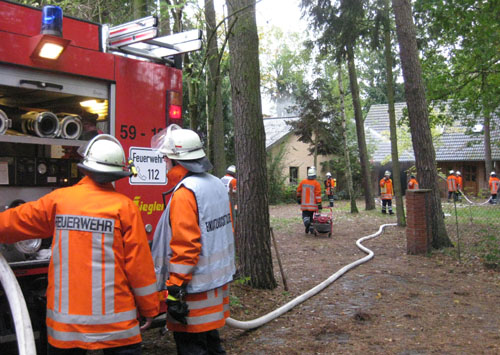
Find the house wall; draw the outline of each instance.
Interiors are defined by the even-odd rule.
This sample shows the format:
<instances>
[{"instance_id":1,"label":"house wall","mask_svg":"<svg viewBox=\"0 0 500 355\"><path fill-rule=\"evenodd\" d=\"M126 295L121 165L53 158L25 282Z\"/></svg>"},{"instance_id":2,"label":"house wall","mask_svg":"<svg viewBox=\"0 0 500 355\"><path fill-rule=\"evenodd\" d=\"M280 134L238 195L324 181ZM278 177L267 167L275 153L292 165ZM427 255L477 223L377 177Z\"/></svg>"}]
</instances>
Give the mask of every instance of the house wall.
<instances>
[{"instance_id":1,"label":"house wall","mask_svg":"<svg viewBox=\"0 0 500 355\"><path fill-rule=\"evenodd\" d=\"M314 156L308 152L309 145L299 141L297 136L293 134L289 134L279 143L277 143L267 150L274 156L275 156L279 153L281 145L284 145L284 155L282 163L283 167L282 174L287 177L287 183L290 183L290 167L298 167L298 174L297 181L299 182L307 177L307 168L314 165ZM329 157L321 156L318 155L317 160L317 179L322 182L324 179L324 173L321 172L321 163L329 160Z\"/></svg>"}]
</instances>

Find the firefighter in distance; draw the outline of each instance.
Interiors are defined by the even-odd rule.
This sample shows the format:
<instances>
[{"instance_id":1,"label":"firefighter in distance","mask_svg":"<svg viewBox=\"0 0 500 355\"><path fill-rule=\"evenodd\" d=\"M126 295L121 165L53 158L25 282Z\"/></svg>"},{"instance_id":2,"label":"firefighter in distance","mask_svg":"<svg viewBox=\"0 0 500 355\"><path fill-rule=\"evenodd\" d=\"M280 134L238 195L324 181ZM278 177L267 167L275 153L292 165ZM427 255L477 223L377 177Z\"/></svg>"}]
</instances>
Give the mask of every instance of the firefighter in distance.
<instances>
[{"instance_id":1,"label":"firefighter in distance","mask_svg":"<svg viewBox=\"0 0 500 355\"><path fill-rule=\"evenodd\" d=\"M491 197L489 201L490 204L497 204L497 197L500 186L500 180L497 176L496 172L492 171L490 174L489 182L489 186L491 195Z\"/></svg>"},{"instance_id":2,"label":"firefighter in distance","mask_svg":"<svg viewBox=\"0 0 500 355\"><path fill-rule=\"evenodd\" d=\"M226 175L221 178L221 180L229 193L235 194L236 192L237 181L236 176L236 169L235 165L231 165L227 168L226 173Z\"/></svg>"},{"instance_id":3,"label":"firefighter in distance","mask_svg":"<svg viewBox=\"0 0 500 355\"><path fill-rule=\"evenodd\" d=\"M334 192L336 185L336 179L332 177L331 173L327 172L326 176L326 180L324 182L325 191L327 196L328 196L329 202L329 207L334 207Z\"/></svg>"},{"instance_id":4,"label":"firefighter in distance","mask_svg":"<svg viewBox=\"0 0 500 355\"><path fill-rule=\"evenodd\" d=\"M380 181L379 185L380 185L381 196L382 202L382 214L386 214L388 209L389 214L392 215L394 214L392 210L392 200L394 195L393 190L393 186L392 179L390 179L391 174L390 171L385 171L384 176Z\"/></svg>"},{"instance_id":5,"label":"firefighter in distance","mask_svg":"<svg viewBox=\"0 0 500 355\"><path fill-rule=\"evenodd\" d=\"M458 200L458 183L456 175L454 170L450 170L447 178L448 198L449 203L450 202L453 196L453 200L456 201Z\"/></svg>"},{"instance_id":6,"label":"firefighter in distance","mask_svg":"<svg viewBox=\"0 0 500 355\"><path fill-rule=\"evenodd\" d=\"M410 179L407 186L409 190L414 190L419 189L419 184L414 174L413 173L410 177Z\"/></svg>"},{"instance_id":7,"label":"firefighter in distance","mask_svg":"<svg viewBox=\"0 0 500 355\"><path fill-rule=\"evenodd\" d=\"M52 237L52 253L49 266L47 296L47 318L48 354L85 354L87 350L103 349L105 354L141 354L141 330L148 328L159 309L155 272L144 226L138 209L131 199L115 191L112 182L131 175L127 165L121 144L112 136L104 134L97 136L79 151L84 159L77 166L86 176L74 186L57 189L35 201L27 203L0 213L0 241L5 244L27 239ZM146 324L140 329L136 311L146 318Z\"/></svg>"},{"instance_id":8,"label":"firefighter in distance","mask_svg":"<svg viewBox=\"0 0 500 355\"><path fill-rule=\"evenodd\" d=\"M460 202L462 200L461 196L463 192L463 179L460 171L457 170L456 172L457 190L457 198Z\"/></svg>"},{"instance_id":9,"label":"firefighter in distance","mask_svg":"<svg viewBox=\"0 0 500 355\"><path fill-rule=\"evenodd\" d=\"M316 171L315 167L310 167L307 172L307 178L301 181L297 189L297 203L301 205L302 215L303 221L305 228L305 234L309 233L312 220L314 212L322 209L321 189L321 185L316 179Z\"/></svg>"},{"instance_id":10,"label":"firefighter in distance","mask_svg":"<svg viewBox=\"0 0 500 355\"><path fill-rule=\"evenodd\" d=\"M229 285L235 272L234 253L234 240L231 221L229 198L226 188L220 179L208 173L212 166L205 154L199 137L194 131L171 125L152 138L152 147L165 157L168 180L176 184L169 202L159 221L155 232L152 249L157 275L159 289L167 288L167 328L173 332L178 354L224 354L217 329L223 326L229 315Z\"/></svg>"}]
</instances>

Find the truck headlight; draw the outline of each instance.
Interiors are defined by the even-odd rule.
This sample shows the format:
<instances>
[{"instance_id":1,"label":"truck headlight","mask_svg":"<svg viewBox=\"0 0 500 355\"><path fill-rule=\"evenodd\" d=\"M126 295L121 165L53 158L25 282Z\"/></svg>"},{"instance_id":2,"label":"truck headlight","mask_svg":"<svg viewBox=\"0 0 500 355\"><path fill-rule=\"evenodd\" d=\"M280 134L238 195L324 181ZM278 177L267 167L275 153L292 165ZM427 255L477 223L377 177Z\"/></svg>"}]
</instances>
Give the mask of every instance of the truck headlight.
<instances>
[{"instance_id":1,"label":"truck headlight","mask_svg":"<svg viewBox=\"0 0 500 355\"><path fill-rule=\"evenodd\" d=\"M42 243L42 239L29 239L31 240L27 240L16 242L14 245L15 249L20 252L26 254L33 254L37 252L40 248Z\"/></svg>"}]
</instances>

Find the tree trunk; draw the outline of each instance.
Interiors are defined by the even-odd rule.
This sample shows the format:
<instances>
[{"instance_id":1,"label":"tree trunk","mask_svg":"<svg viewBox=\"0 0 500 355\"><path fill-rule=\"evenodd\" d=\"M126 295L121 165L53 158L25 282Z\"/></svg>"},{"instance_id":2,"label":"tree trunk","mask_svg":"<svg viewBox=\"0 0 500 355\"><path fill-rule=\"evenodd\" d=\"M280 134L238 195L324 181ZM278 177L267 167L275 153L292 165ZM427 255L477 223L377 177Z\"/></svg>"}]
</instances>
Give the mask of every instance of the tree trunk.
<instances>
[{"instance_id":1,"label":"tree trunk","mask_svg":"<svg viewBox=\"0 0 500 355\"><path fill-rule=\"evenodd\" d=\"M397 140L396 117L395 113L394 100L393 73L392 70L393 61L391 48L390 19L390 0L384 0L384 52L386 63L386 76L387 94L389 114L392 164L392 170L394 189L396 200L397 225L402 227L406 226L405 215L402 193L400 167Z\"/></svg>"},{"instance_id":2,"label":"tree trunk","mask_svg":"<svg viewBox=\"0 0 500 355\"><path fill-rule=\"evenodd\" d=\"M345 165L346 163L346 174L345 172L348 188L349 197L350 199L351 213L357 213L359 212L356 205L356 197L354 193L350 160L350 156L348 148L347 139L346 121L345 116L344 92L342 76L342 64L339 64L338 69L338 79L340 99L340 107L341 121L343 142Z\"/></svg>"},{"instance_id":3,"label":"tree trunk","mask_svg":"<svg viewBox=\"0 0 500 355\"><path fill-rule=\"evenodd\" d=\"M239 249L237 252L239 259L242 275L250 277L249 284L253 287L258 288L271 289L276 287L272 263L267 184L265 134L262 114L260 90L260 73L258 51L258 36L255 15L255 0L226 0L231 31L229 35L229 45L231 61L230 74L232 97L232 106L235 124L235 151L238 164L238 187L237 192L239 205L238 228L237 232Z\"/></svg>"},{"instance_id":4,"label":"tree trunk","mask_svg":"<svg viewBox=\"0 0 500 355\"><path fill-rule=\"evenodd\" d=\"M359 153L360 157L361 171L365 200L365 206L366 210L370 210L375 209L375 203L373 197L371 179L371 170L369 164L367 148L364 127L364 121L362 115L360 97L354 58L354 49L350 44L347 48L348 66L351 92L355 117Z\"/></svg>"},{"instance_id":5,"label":"tree trunk","mask_svg":"<svg viewBox=\"0 0 500 355\"><path fill-rule=\"evenodd\" d=\"M492 158L491 147L491 130L490 126L491 122L491 116L489 112L485 115L483 123L484 133L484 143L485 165L485 177L488 182L489 175L493 170Z\"/></svg>"},{"instance_id":6,"label":"tree trunk","mask_svg":"<svg viewBox=\"0 0 500 355\"><path fill-rule=\"evenodd\" d=\"M207 99L208 106L207 115L211 117L209 121L213 123L211 140L212 144L212 150L213 154L212 161L214 165L214 174L220 178L224 175L226 167L226 163L224 147L224 130L222 106L221 81L220 70L218 46L217 45L216 18L213 0L205 0L206 37L208 42L207 47L208 80L207 84L208 101Z\"/></svg>"},{"instance_id":7,"label":"tree trunk","mask_svg":"<svg viewBox=\"0 0 500 355\"><path fill-rule=\"evenodd\" d=\"M492 155L491 150L491 114L492 110L490 109L488 104L483 104L483 113L484 117L483 121L484 137L484 145L485 167L485 180L488 181L489 174L493 171ZM482 78L481 87L481 92L486 91L485 88L487 84L487 78L485 74L483 74L481 80Z\"/></svg>"},{"instance_id":8,"label":"tree trunk","mask_svg":"<svg viewBox=\"0 0 500 355\"><path fill-rule=\"evenodd\" d=\"M412 17L411 5L409 0L392 0L393 7L395 15L397 35L400 48L400 56L402 65L412 141L420 187L424 189L431 189L431 211L427 211L431 223L432 243L433 248L440 248L453 246L448 237L444 222L439 190L437 169L435 163L435 152L432 140L427 107L420 62L418 56L418 52L415 29Z\"/></svg>"}]
</instances>

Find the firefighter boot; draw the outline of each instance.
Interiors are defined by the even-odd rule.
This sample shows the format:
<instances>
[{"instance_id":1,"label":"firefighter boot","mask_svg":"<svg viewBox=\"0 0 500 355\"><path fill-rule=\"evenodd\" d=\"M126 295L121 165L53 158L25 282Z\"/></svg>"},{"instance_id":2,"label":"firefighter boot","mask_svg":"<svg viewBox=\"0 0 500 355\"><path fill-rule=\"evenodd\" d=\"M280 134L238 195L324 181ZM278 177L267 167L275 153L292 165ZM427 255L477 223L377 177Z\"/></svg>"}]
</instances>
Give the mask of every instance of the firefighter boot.
<instances>
[{"instance_id":1,"label":"firefighter boot","mask_svg":"<svg viewBox=\"0 0 500 355\"><path fill-rule=\"evenodd\" d=\"M305 227L305 233L308 234L310 230L310 223L311 225L310 217L304 217L303 220Z\"/></svg>"},{"instance_id":2,"label":"firefighter boot","mask_svg":"<svg viewBox=\"0 0 500 355\"><path fill-rule=\"evenodd\" d=\"M394 214L392 210L391 208L389 211L390 216L391 215L395 215Z\"/></svg>"},{"instance_id":3,"label":"firefighter boot","mask_svg":"<svg viewBox=\"0 0 500 355\"><path fill-rule=\"evenodd\" d=\"M382 208L382 214L386 214L386 209L384 208Z\"/></svg>"}]
</instances>

